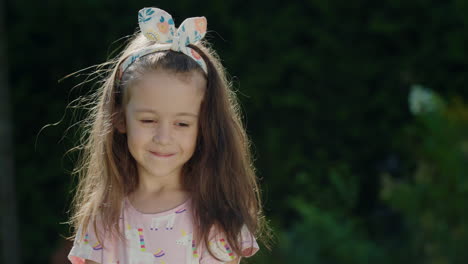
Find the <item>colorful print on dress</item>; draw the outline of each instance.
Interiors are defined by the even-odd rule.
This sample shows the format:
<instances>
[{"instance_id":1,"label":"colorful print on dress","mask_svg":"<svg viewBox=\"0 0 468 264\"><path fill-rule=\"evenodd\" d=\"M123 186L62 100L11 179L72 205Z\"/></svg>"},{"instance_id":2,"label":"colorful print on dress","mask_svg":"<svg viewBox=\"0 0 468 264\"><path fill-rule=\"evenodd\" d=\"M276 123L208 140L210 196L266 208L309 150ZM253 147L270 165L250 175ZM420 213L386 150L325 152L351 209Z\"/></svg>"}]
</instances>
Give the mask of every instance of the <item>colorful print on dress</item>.
<instances>
[{"instance_id":1,"label":"colorful print on dress","mask_svg":"<svg viewBox=\"0 0 468 264\"><path fill-rule=\"evenodd\" d=\"M176 214L179 214L188 211L185 209L186 208L175 211Z\"/></svg>"},{"instance_id":2,"label":"colorful print on dress","mask_svg":"<svg viewBox=\"0 0 468 264\"><path fill-rule=\"evenodd\" d=\"M190 240L191 240L191 236L187 235L186 231L183 229L181 230L182 236L182 237L177 240L176 239L176 243L177 245L181 245L185 246L188 245Z\"/></svg>"},{"instance_id":3,"label":"colorful print on dress","mask_svg":"<svg viewBox=\"0 0 468 264\"><path fill-rule=\"evenodd\" d=\"M81 260L75 256L79 256L81 258L89 258L92 256L93 252L93 248L89 243L89 237L87 233L86 233L84 237L82 237L81 232L81 228L77 231L77 236L75 240L74 245L71 250L69 256L73 259L79 261Z\"/></svg>"},{"instance_id":4,"label":"colorful print on dress","mask_svg":"<svg viewBox=\"0 0 468 264\"><path fill-rule=\"evenodd\" d=\"M224 246L225 250L226 248L226 251L232 260L233 258L234 260L234 255L228 244L226 242L224 238L222 238L221 240L220 238L221 245Z\"/></svg>"},{"instance_id":5,"label":"colorful print on dress","mask_svg":"<svg viewBox=\"0 0 468 264\"><path fill-rule=\"evenodd\" d=\"M165 253L162 249L158 249L154 254L153 252L154 257L159 258L165 255Z\"/></svg>"},{"instance_id":6,"label":"colorful print on dress","mask_svg":"<svg viewBox=\"0 0 468 264\"><path fill-rule=\"evenodd\" d=\"M197 258L199 257L196 246L195 241L196 240L192 240L192 252L193 258Z\"/></svg>"},{"instance_id":7,"label":"colorful print on dress","mask_svg":"<svg viewBox=\"0 0 468 264\"><path fill-rule=\"evenodd\" d=\"M143 233L143 229L142 228L138 228L138 232L140 241L140 248L143 253L144 251L145 253L146 249Z\"/></svg>"},{"instance_id":8,"label":"colorful print on dress","mask_svg":"<svg viewBox=\"0 0 468 264\"><path fill-rule=\"evenodd\" d=\"M146 247L143 228L133 228L129 225L127 225L127 229L125 231L125 236L128 242L127 245L127 253L129 261L131 262L126 264L130 264L149 263L154 263L154 257L152 253L146 251Z\"/></svg>"},{"instance_id":9,"label":"colorful print on dress","mask_svg":"<svg viewBox=\"0 0 468 264\"><path fill-rule=\"evenodd\" d=\"M93 250L102 250L103 249L102 245L98 242L97 242L93 245L92 249L93 247Z\"/></svg>"},{"instance_id":10,"label":"colorful print on dress","mask_svg":"<svg viewBox=\"0 0 468 264\"><path fill-rule=\"evenodd\" d=\"M234 254L229 246L226 242L224 238L219 239L215 240L209 242L209 246L211 250L212 253L218 258L224 261L224 262L228 262L234 259L235 258Z\"/></svg>"},{"instance_id":11,"label":"colorful print on dress","mask_svg":"<svg viewBox=\"0 0 468 264\"><path fill-rule=\"evenodd\" d=\"M150 230L158 231L162 222L166 221L166 225L165 229L168 230L173 230L174 223L177 215L186 211L184 208L183 210L179 210L172 213L164 216L156 217L152 218L150 228Z\"/></svg>"}]
</instances>

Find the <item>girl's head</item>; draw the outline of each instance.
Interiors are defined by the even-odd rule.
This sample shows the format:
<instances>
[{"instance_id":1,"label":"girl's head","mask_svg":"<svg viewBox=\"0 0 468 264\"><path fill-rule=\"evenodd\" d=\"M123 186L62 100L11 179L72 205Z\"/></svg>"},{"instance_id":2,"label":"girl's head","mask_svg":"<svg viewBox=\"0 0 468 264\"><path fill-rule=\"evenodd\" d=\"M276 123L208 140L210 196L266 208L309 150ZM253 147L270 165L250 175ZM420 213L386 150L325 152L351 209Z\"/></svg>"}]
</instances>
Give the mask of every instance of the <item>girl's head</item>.
<instances>
[{"instance_id":1,"label":"girl's head","mask_svg":"<svg viewBox=\"0 0 468 264\"><path fill-rule=\"evenodd\" d=\"M169 174L179 177L183 188L191 194L196 236L207 245L209 231L214 227L224 232L234 251L241 255L237 238L244 223L253 234L259 234L266 227L261 210L261 202L254 169L251 158L249 141L242 123L236 96L226 78L225 72L213 50L201 41L188 45L190 53L171 50L162 50L140 56L122 69L122 64L128 63L128 59L143 50L153 47L157 42L142 33L136 33L118 59L109 63L111 70L95 94L96 102L84 127L86 133L83 138L81 159L74 172L81 176L74 202L74 211L71 221L77 229L81 225L84 231L90 221L96 228L95 217L99 217L107 228L120 235L117 223L120 215L122 198L136 190L139 180L138 173L149 173L153 175Z\"/></svg>"},{"instance_id":2,"label":"girl's head","mask_svg":"<svg viewBox=\"0 0 468 264\"><path fill-rule=\"evenodd\" d=\"M115 134L117 144L127 141L127 146L119 146L120 152L115 154L122 159L133 158L139 173L150 174L157 177L161 175L171 175L171 177L179 177L182 169L192 157L196 149L199 130L200 109L207 89L207 80L205 74L198 64L184 54L172 51L161 51L141 58L133 64L124 72L117 92L121 95L116 101L113 124L119 134ZM133 168L125 161L119 171L127 171ZM131 193L136 186L128 186L132 188L126 191ZM136 176L135 171L128 173ZM138 176L134 182L138 182Z\"/></svg>"}]
</instances>

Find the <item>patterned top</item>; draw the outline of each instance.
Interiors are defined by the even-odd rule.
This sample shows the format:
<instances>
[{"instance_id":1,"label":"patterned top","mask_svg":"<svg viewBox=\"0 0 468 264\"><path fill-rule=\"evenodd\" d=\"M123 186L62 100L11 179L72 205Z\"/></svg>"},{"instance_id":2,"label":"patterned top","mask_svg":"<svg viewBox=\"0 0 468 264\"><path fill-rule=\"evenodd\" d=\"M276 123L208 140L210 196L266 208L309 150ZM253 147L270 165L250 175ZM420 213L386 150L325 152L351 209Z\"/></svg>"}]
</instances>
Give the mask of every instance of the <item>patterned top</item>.
<instances>
[{"instance_id":1,"label":"patterned top","mask_svg":"<svg viewBox=\"0 0 468 264\"><path fill-rule=\"evenodd\" d=\"M126 197L123 202L124 206L119 225L128 242L123 244L121 240L103 236L104 248L97 240L91 223L85 236L81 236L81 230L79 230L68 258L73 264L84 264L85 258L102 264L216 264L232 261L236 257L223 236L211 229L209 246L214 254L225 262L220 262L213 258L204 247L204 243L199 243L193 239L193 226L190 199L170 210L154 214L145 214L140 212L133 207ZM250 234L245 224L241 232L240 242L242 250L253 247L251 254L243 257L250 257L258 251L259 247L255 239ZM98 221L97 225L98 231L101 225Z\"/></svg>"}]
</instances>

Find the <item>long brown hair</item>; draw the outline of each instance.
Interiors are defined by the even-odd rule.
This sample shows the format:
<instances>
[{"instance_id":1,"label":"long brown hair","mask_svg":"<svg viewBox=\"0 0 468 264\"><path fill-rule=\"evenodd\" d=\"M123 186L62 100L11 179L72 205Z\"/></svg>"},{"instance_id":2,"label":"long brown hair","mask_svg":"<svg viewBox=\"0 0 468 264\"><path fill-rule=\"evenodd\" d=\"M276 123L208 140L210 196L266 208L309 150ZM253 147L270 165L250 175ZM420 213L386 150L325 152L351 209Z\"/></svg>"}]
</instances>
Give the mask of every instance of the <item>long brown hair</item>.
<instances>
[{"instance_id":1,"label":"long brown hair","mask_svg":"<svg viewBox=\"0 0 468 264\"><path fill-rule=\"evenodd\" d=\"M119 63L137 50L153 44L140 33L136 33L124 50L117 58L105 64L109 70L98 90L90 98L96 102L89 110L89 114L83 126L85 132L79 146L80 158L73 172L79 177L77 190L72 203L72 214L70 221L75 231L73 238L80 231L84 233L91 222L99 239L101 231L97 229L96 218L100 219L103 228L122 238L118 224L123 198L137 189L138 179L136 164L128 149L126 135L116 131L116 125L122 118L122 109L126 103L126 90L138 76L152 70L161 69L176 73L188 73L197 72L205 76L207 85L200 110L199 130L195 152L191 158L183 167L181 176L184 189L191 192L196 237L198 241L202 241L212 256L208 243L210 231L213 227L225 234L227 241L237 255L242 257L241 248L238 239L244 223L254 236L268 246L269 230L262 209L261 195L250 150L251 145L242 122L241 110L235 94L217 55L205 41L190 46L203 58L207 66L208 72L204 73L200 66L192 59L184 54L172 51L162 51L145 56L134 62L124 73L121 80L117 79Z\"/></svg>"}]
</instances>

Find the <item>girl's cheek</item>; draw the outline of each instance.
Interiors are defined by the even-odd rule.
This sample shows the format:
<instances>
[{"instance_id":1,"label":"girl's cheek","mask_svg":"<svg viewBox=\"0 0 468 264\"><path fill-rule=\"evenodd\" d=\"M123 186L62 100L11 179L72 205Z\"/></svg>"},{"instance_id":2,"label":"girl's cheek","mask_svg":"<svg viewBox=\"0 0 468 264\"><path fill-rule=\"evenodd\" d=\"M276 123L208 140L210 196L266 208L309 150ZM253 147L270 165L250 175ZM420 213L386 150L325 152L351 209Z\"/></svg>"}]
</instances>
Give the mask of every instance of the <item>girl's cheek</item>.
<instances>
[{"instance_id":1,"label":"girl's cheek","mask_svg":"<svg viewBox=\"0 0 468 264\"><path fill-rule=\"evenodd\" d=\"M136 138L140 138L144 136L145 134L149 134L151 131L152 130L141 126L139 123L135 121L132 121L128 123L128 128L127 126L128 133L131 137Z\"/></svg>"},{"instance_id":2,"label":"girl's cheek","mask_svg":"<svg viewBox=\"0 0 468 264\"><path fill-rule=\"evenodd\" d=\"M141 139L145 138L152 137L154 133L154 129L153 129L149 127L136 126L135 131L135 135L141 138Z\"/></svg>"}]
</instances>

